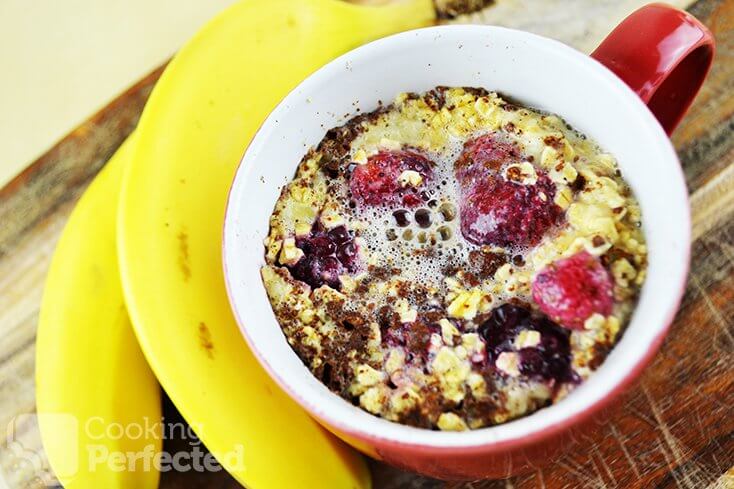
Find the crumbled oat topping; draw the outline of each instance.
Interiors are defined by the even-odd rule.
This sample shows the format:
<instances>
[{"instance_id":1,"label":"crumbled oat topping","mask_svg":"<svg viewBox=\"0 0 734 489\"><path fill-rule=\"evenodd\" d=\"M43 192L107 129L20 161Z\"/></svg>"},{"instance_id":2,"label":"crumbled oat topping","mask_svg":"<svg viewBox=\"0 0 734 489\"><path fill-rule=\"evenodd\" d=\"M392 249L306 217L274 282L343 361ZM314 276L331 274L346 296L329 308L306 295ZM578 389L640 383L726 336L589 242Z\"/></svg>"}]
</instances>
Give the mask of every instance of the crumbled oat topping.
<instances>
[{"instance_id":1,"label":"crumbled oat topping","mask_svg":"<svg viewBox=\"0 0 734 489\"><path fill-rule=\"evenodd\" d=\"M461 431L502 423L561 400L600 366L623 332L646 274L647 258L639 205L619 172L614 157L570 128L561 118L510 104L498 95L480 89L440 87L424 94L400 94L391 105L355 118L343 126L330 130L320 145L306 154L292 182L285 186L270 218L270 233L265 240L262 276L271 304L287 340L313 374L337 394L366 411L389 420L430 429ZM574 298L594 312L577 324L563 324L563 316L548 315L533 298L539 275L581 252L605 271L596 279L609 281L610 297ZM357 201L351 176L357 168L362 180L358 189L367 202ZM468 219L465 199L487 207ZM494 184L491 206L482 200L481 185ZM471 235L487 241L466 240L467 222L482 229ZM548 285L563 293L574 288L561 282ZM520 203L528 201L536 208L525 213ZM475 152L467 155L468 141L473 141ZM494 227L507 226L507 233L495 233ZM542 297L553 299L553 289ZM389 205L374 204L384 198Z\"/></svg>"}]
</instances>

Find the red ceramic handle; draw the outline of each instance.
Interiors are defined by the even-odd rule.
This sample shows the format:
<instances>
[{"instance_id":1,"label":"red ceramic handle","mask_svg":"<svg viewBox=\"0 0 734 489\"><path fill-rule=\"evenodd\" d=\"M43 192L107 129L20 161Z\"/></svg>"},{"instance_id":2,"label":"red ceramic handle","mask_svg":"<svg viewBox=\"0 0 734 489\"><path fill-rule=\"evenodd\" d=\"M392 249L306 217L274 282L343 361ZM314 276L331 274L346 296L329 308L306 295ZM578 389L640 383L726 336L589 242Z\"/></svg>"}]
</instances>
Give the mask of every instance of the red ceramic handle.
<instances>
[{"instance_id":1,"label":"red ceramic handle","mask_svg":"<svg viewBox=\"0 0 734 489\"><path fill-rule=\"evenodd\" d=\"M715 49L714 37L705 26L690 14L667 5L656 3L644 7L631 14L612 32L592 54L593 58L601 62L623 80L646 103L668 134L674 130L688 109L699 90L711 66Z\"/></svg>"}]
</instances>

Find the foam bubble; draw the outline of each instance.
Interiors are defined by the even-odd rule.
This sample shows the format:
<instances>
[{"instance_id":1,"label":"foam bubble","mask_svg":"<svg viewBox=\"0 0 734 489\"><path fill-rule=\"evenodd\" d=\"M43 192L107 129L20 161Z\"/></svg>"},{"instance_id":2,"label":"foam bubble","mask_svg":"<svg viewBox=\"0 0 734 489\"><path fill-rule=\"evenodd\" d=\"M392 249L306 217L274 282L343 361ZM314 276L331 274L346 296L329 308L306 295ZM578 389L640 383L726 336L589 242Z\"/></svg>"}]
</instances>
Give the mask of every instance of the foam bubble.
<instances>
[{"instance_id":1,"label":"foam bubble","mask_svg":"<svg viewBox=\"0 0 734 489\"><path fill-rule=\"evenodd\" d=\"M441 152L426 154L434 162L433 177L424 188L429 200L417 208L374 207L360 206L351 210L355 218L368 224L362 235L363 243L373 264L380 266L399 268L404 279L424 286L441 287L448 267L458 266L467 261L469 252L476 247L465 241L460 230L459 209L460 189L453 173L453 165L463 149L463 140L453 137Z\"/></svg>"}]
</instances>

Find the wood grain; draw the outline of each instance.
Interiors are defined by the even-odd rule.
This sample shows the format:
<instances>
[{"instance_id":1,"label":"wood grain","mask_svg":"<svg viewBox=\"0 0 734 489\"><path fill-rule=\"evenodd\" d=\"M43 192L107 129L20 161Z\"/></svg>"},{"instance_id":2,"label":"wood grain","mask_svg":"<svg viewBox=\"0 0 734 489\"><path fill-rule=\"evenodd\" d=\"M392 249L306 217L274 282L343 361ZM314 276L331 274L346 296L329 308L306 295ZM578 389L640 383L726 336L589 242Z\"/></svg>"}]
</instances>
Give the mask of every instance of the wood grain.
<instances>
[{"instance_id":1,"label":"wood grain","mask_svg":"<svg viewBox=\"0 0 734 489\"><path fill-rule=\"evenodd\" d=\"M660 354L624 402L599 429L599 433L582 438L566 455L531 474L506 481L485 481L468 484L448 484L405 473L376 462L370 462L376 488L577 488L713 488L734 487L734 260L734 0L676 1L677 5L687 7L713 30L719 47L713 71L687 118L672 138L685 170L693 212L693 262L687 290L679 313ZM57 238L78 196L132 129L161 70L155 71L65 138L0 192L0 392L0 428L12 423L19 443L35 454L31 461L5 440L0 445L0 483L4 477L10 488L39 487L53 479L44 456L34 418L21 415L34 413L34 342L38 308L46 269ZM519 27L562 40L588 52L619 19L645 1L625 0L500 0L484 11L455 21L496 23ZM213 474L164 474L161 488L239 487L225 472ZM177 412L166 404L167 418L176 420Z\"/></svg>"},{"instance_id":2,"label":"wood grain","mask_svg":"<svg viewBox=\"0 0 734 489\"><path fill-rule=\"evenodd\" d=\"M456 19L461 22L498 25L528 31L564 42L586 53L590 53L619 22L639 7L652 2L635 0L499 0L493 7ZM691 0L668 0L664 2L680 8L686 8L695 2Z\"/></svg>"}]
</instances>

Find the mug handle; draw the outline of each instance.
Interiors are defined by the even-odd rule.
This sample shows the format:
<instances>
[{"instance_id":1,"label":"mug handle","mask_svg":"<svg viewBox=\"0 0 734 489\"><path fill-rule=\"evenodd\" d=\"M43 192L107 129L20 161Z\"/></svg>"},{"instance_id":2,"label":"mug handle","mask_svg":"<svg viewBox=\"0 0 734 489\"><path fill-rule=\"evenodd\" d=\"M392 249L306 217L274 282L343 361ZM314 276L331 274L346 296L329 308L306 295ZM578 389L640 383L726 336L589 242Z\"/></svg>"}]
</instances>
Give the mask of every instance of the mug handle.
<instances>
[{"instance_id":1,"label":"mug handle","mask_svg":"<svg viewBox=\"0 0 734 489\"><path fill-rule=\"evenodd\" d=\"M603 64L625 82L646 104L668 134L672 133L692 103L711 67L715 49L715 42L712 34L701 22L688 13L661 3L654 3L641 8L630 15L611 33L590 56Z\"/></svg>"}]
</instances>

